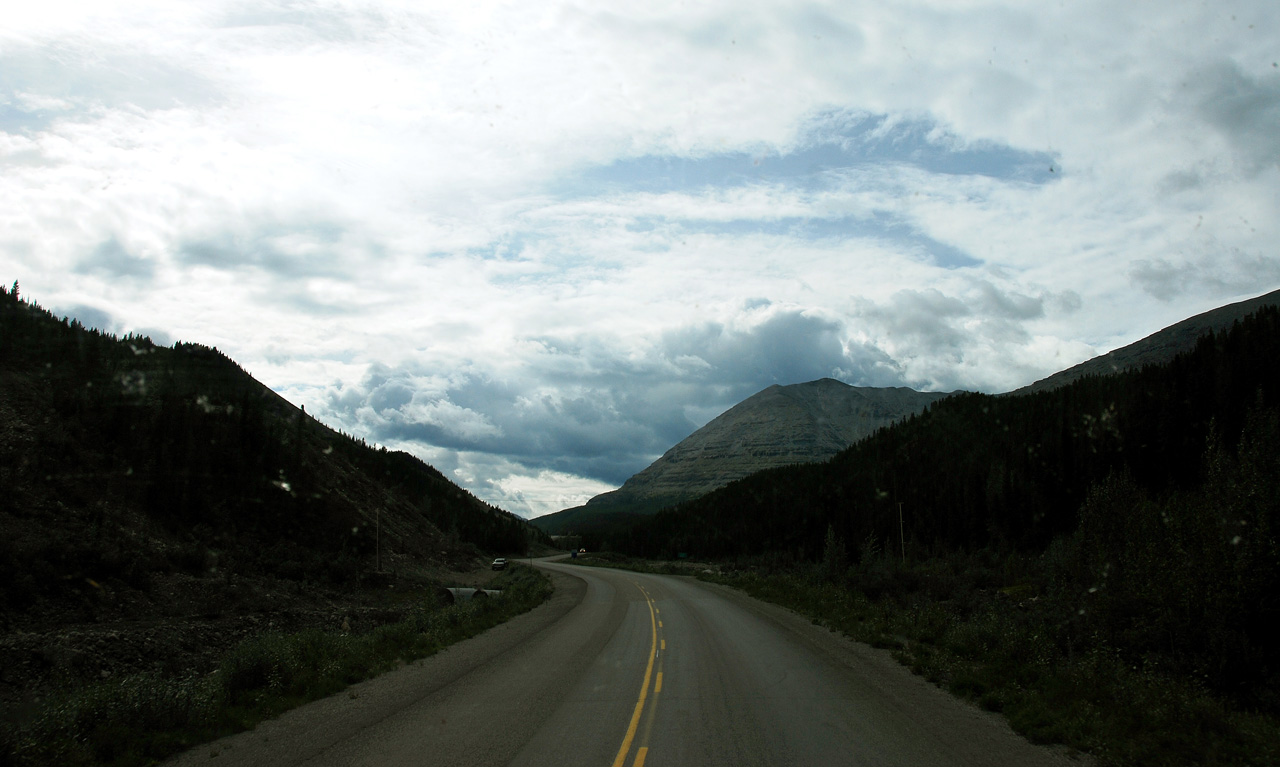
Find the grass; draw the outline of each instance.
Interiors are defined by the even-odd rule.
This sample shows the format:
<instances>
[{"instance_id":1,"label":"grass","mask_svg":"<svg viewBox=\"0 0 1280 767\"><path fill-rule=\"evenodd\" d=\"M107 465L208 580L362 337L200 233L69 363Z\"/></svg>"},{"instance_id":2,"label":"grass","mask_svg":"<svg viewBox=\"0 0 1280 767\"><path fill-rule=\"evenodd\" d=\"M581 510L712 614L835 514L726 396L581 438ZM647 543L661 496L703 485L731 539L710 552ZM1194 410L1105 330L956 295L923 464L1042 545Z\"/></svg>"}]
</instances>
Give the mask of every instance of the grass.
<instances>
[{"instance_id":1,"label":"grass","mask_svg":"<svg viewBox=\"0 0 1280 767\"><path fill-rule=\"evenodd\" d=\"M552 593L549 578L531 568L513 565L490 586L504 590L502 596L445 606L417 605L404 620L359 634L309 630L293 633L269 633L247 639L227 654L214 674L201 677L166 677L154 674L137 675L72 691L47 704L30 723L18 729L6 724L0 742L0 765L112 765L123 767L152 764L189 747L251 727L301 704L337 693L349 685L426 656L479 633L542 603Z\"/></svg>"},{"instance_id":2,"label":"grass","mask_svg":"<svg viewBox=\"0 0 1280 767\"><path fill-rule=\"evenodd\" d=\"M672 562L648 560L610 552L597 552L572 558L566 558L558 561L563 564L616 569L655 574L680 575L693 575L707 569L707 565L680 561Z\"/></svg>"}]
</instances>

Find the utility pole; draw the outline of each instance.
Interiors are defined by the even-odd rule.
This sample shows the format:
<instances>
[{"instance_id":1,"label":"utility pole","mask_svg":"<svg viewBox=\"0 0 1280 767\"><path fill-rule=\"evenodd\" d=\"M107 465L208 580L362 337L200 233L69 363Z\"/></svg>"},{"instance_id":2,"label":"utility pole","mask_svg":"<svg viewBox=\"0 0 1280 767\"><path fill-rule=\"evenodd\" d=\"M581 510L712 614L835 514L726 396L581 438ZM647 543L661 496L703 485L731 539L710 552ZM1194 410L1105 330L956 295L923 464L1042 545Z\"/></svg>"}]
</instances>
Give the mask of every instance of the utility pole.
<instances>
[{"instance_id":1,"label":"utility pole","mask_svg":"<svg viewBox=\"0 0 1280 767\"><path fill-rule=\"evenodd\" d=\"M905 565L905 539L902 508L904 503L900 501L898 503L899 508L900 526L900 540L902 561Z\"/></svg>"},{"instance_id":2,"label":"utility pole","mask_svg":"<svg viewBox=\"0 0 1280 767\"><path fill-rule=\"evenodd\" d=\"M378 505L376 513L376 571L380 573L382 572L380 557L380 517L381 507Z\"/></svg>"}]
</instances>

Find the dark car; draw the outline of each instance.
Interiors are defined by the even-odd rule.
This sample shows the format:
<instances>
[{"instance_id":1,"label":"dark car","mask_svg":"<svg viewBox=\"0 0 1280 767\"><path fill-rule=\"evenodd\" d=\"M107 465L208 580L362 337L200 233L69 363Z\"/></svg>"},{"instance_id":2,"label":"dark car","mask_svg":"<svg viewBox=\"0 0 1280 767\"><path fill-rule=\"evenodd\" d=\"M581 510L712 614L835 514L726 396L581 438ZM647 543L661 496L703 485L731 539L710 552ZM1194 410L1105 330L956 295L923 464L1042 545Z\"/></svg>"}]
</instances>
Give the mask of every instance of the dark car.
<instances>
[{"instance_id":1,"label":"dark car","mask_svg":"<svg viewBox=\"0 0 1280 767\"><path fill-rule=\"evenodd\" d=\"M497 558L493 560L492 567L493 570L502 570L506 568L507 562L505 558Z\"/></svg>"}]
</instances>

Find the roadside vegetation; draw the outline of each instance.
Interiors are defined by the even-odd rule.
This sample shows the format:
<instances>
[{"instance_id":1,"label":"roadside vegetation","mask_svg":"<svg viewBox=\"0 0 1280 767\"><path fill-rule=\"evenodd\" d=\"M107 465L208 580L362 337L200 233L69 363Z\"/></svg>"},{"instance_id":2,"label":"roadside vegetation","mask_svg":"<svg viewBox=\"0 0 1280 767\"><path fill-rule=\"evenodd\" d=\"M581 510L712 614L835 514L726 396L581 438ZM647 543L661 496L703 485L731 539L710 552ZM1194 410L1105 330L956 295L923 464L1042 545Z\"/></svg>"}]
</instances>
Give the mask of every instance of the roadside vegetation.
<instances>
[{"instance_id":1,"label":"roadside vegetation","mask_svg":"<svg viewBox=\"0 0 1280 767\"><path fill-rule=\"evenodd\" d=\"M549 539L519 517L484 503L414 456L377 447L325 426L260 383L218 349L180 341L169 348L132 333L122 338L61 318L19 295L16 282L11 290L0 285L0 497L0 578L8 585L0 595L0 627L22 624L22 612L45 612L72 604L88 619L103 588L114 593L148 594L153 581L180 572L200 577L215 570L226 578L269 578L345 586L356 584L367 570L395 569L396 562L467 558L482 551L522 552Z\"/></svg>"},{"instance_id":2,"label":"roadside vegetation","mask_svg":"<svg viewBox=\"0 0 1280 767\"><path fill-rule=\"evenodd\" d=\"M1275 527L1280 496L1280 413L1273 409L1254 409L1236 446L1211 442L1199 486L1153 496L1121 472L1096 485L1081 508L1078 527L1037 553L990 547L970 551L942 548L905 557L899 540L869 536L851 550L830 526L818 561L806 561L784 551L695 568L604 553L580 563L696 576L789 608L859 641L890 651L916 673L987 710L1003 713L1014 729L1035 743L1058 744L1093 755L1100 765L1280 765L1280 665L1274 623L1280 550Z\"/></svg>"},{"instance_id":3,"label":"roadside vegetation","mask_svg":"<svg viewBox=\"0 0 1280 767\"><path fill-rule=\"evenodd\" d=\"M704 570L710 572L716 565L679 560L675 561L647 560L613 552L606 551L579 555L578 557L559 560L560 564L568 564L626 570L636 572L672 575L702 575Z\"/></svg>"},{"instance_id":4,"label":"roadside vegetation","mask_svg":"<svg viewBox=\"0 0 1280 767\"><path fill-rule=\"evenodd\" d=\"M1083 377L1061 388L1015 396L960 394L938 401L928 411L878 432L827 462L762 471L643 521L610 529L582 545L658 561L685 558L721 562L719 580L799 611L863 641L889 649L920 674L992 711L1000 711L1027 738L1090 752L1104 765L1280 764L1280 578L1280 321L1280 309L1265 307L1226 330L1201 337L1193 349L1166 363L1112 375Z\"/></svg>"},{"instance_id":5,"label":"roadside vegetation","mask_svg":"<svg viewBox=\"0 0 1280 767\"><path fill-rule=\"evenodd\" d=\"M553 591L549 579L534 569L516 564L492 581L488 588L503 590L500 596L445 605L431 598L412 606L402 620L359 633L313 629L294 633L268 633L246 639L224 656L215 673L199 676L146 673L79 688L53 697L25 724L5 723L0 738L0 765L116 765L120 767L151 764L194 745L254 727L258 723L304 703L337 693L350 685L434 653L454 643L480 633L542 603Z\"/></svg>"},{"instance_id":6,"label":"roadside vegetation","mask_svg":"<svg viewBox=\"0 0 1280 767\"><path fill-rule=\"evenodd\" d=\"M1213 689L1209 672L1186 672L1173 656L1110 640L1103 629L1104 620L1085 620L1057 570L1073 553L1063 546L1044 559L996 556L990 552L906 563L877 551L833 582L816 566L789 567L776 563L697 577L739 588L754 597L785 606L858 641L893 651L895 658L930 681L990 711L1002 713L1015 730L1037 744L1061 744L1092 755L1102 767L1125 765L1280 765L1280 722L1273 712L1245 705Z\"/></svg>"},{"instance_id":7,"label":"roadside vegetation","mask_svg":"<svg viewBox=\"0 0 1280 767\"><path fill-rule=\"evenodd\" d=\"M263 385L218 349L190 343L156 344L144 335L115 336L54 315L19 293L18 283L0 289L0 624L0 764L144 764L184 747L237 729L479 631L542 600L513 572L507 595L488 604L437 605L432 588L441 573L467 572L488 552L526 553L549 540L523 520L476 498L418 459L331 429Z\"/></svg>"}]
</instances>

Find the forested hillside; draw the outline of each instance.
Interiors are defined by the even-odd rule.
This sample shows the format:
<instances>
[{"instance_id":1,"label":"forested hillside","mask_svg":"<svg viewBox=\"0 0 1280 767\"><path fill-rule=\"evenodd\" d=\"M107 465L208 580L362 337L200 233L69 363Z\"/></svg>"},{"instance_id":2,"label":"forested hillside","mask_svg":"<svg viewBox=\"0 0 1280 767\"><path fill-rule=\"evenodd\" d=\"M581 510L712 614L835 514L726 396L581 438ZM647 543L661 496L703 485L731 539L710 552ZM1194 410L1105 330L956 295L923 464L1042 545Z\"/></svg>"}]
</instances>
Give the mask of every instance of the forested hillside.
<instances>
[{"instance_id":1,"label":"forested hillside","mask_svg":"<svg viewBox=\"0 0 1280 767\"><path fill-rule=\"evenodd\" d=\"M844 540L855 543L874 539L898 549L903 532L909 554L949 548L1001 547L1034 551L1077 526L1080 508L1091 489L1114 474L1127 474L1141 489L1156 494L1197 486L1205 478L1205 457L1210 444L1237 446L1248 418L1264 418L1274 411L1280 360L1280 310L1269 306L1227 332L1204 336L1193 350L1168 364L1117 375L1089 377L1053 391L1017 396L958 394L936 403L928 410L855 445L827 463L761 472L697 500L666 511L614 543L638 553L729 557L784 551L799 559L818 557L829 525Z\"/></svg>"},{"instance_id":2,"label":"forested hillside","mask_svg":"<svg viewBox=\"0 0 1280 767\"><path fill-rule=\"evenodd\" d=\"M365 573L410 563L474 556L478 551L523 552L533 530L520 518L482 503L412 456L375 448L329 429L267 389L218 350L185 342L164 348L139 335L119 338L61 319L20 298L16 282L12 290L0 288L0 543L0 571L8 617L43 600L95 601L103 591L147 591L152 575L184 571L196 576L250 574L334 583L353 582Z\"/></svg>"},{"instance_id":3,"label":"forested hillside","mask_svg":"<svg viewBox=\"0 0 1280 767\"><path fill-rule=\"evenodd\" d=\"M1000 685L1002 700L1023 699L1003 662L1031 674L1032 662L1001 642L971 646L961 638L968 618L1017 626L1018 643L1043 645L1046 685L1035 696L1066 695L1059 683L1080 687L1055 706L1089 705L1091 679L1113 663L1184 689L1193 701L1202 687L1252 710L1280 712L1280 641L1272 628L1280 617L1280 425L1280 308L1262 308L1228 330L1202 337L1194 349L1165 364L1110 376L1082 378L1060 389L1017 396L957 395L848 449L828 463L762 472L613 535L606 545L646 556L712 558L765 567L817 568L828 582L875 600L889 598L909 615L932 611L948 618L922 634L957 644L976 666L991 669L977 690ZM981 593L1020 598L1018 618ZM1211 743L1218 737L1187 732L1188 742Z\"/></svg>"},{"instance_id":4,"label":"forested hillside","mask_svg":"<svg viewBox=\"0 0 1280 767\"><path fill-rule=\"evenodd\" d=\"M626 481L619 489L595 496L584 505L535 519L533 524L553 534L573 534L593 537L608 529L631 523L630 515L654 514L659 509L699 497L760 470L825 460L879 429L920 411L947 394L938 392L919 392L904 387L890 388L856 387L828 378L805 383L769 386L721 414L670 449L655 462Z\"/></svg>"}]
</instances>

